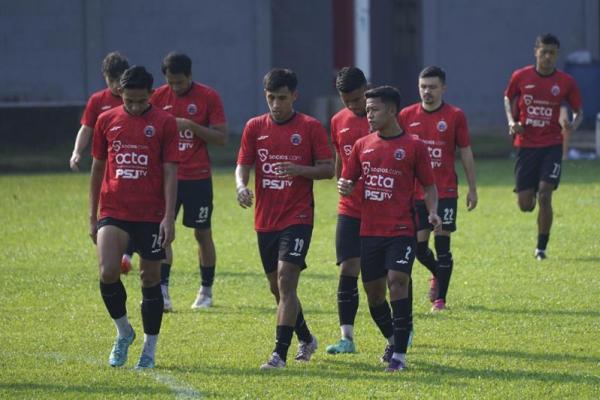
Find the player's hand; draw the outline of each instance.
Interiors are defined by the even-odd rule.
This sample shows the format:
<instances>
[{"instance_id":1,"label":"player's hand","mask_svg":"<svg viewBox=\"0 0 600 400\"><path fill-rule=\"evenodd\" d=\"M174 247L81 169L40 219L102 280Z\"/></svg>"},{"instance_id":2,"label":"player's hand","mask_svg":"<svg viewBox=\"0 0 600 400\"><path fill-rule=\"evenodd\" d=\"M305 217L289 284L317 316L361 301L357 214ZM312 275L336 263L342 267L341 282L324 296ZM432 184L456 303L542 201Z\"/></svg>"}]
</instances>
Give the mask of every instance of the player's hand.
<instances>
[{"instance_id":1,"label":"player's hand","mask_svg":"<svg viewBox=\"0 0 600 400\"><path fill-rule=\"evenodd\" d=\"M342 196L346 196L350 195L353 189L354 185L354 183L350 180L342 178L340 178L337 183L338 191Z\"/></svg>"},{"instance_id":2,"label":"player's hand","mask_svg":"<svg viewBox=\"0 0 600 400\"><path fill-rule=\"evenodd\" d=\"M281 177L291 177L298 176L303 174L305 170L305 166L292 163L288 161L275 163L274 162L273 167L274 171Z\"/></svg>"},{"instance_id":3,"label":"player's hand","mask_svg":"<svg viewBox=\"0 0 600 400\"><path fill-rule=\"evenodd\" d=\"M69 162L71 170L77 172L75 171L79 171L79 164L81 159L81 155L78 153L74 152L71 157Z\"/></svg>"},{"instance_id":4,"label":"player's hand","mask_svg":"<svg viewBox=\"0 0 600 400\"><path fill-rule=\"evenodd\" d=\"M241 187L237 189L237 200L239 204L242 208L248 208L252 206L254 196L252 191L246 187Z\"/></svg>"},{"instance_id":5,"label":"player's hand","mask_svg":"<svg viewBox=\"0 0 600 400\"><path fill-rule=\"evenodd\" d=\"M432 225L433 225L435 233L436 232L441 232L442 228L442 222L441 218L436 214L438 213L430 213L428 217L428 222Z\"/></svg>"},{"instance_id":6,"label":"player's hand","mask_svg":"<svg viewBox=\"0 0 600 400\"><path fill-rule=\"evenodd\" d=\"M470 211L477 207L478 200L478 196L476 191L474 190L469 190L466 199L467 210Z\"/></svg>"},{"instance_id":7,"label":"player's hand","mask_svg":"<svg viewBox=\"0 0 600 400\"><path fill-rule=\"evenodd\" d=\"M160 224L159 231L159 235L158 240L162 248L165 249L174 241L175 237L175 233L174 218L169 216L165 216Z\"/></svg>"},{"instance_id":8,"label":"player's hand","mask_svg":"<svg viewBox=\"0 0 600 400\"><path fill-rule=\"evenodd\" d=\"M89 235L94 244L97 244L97 218L95 218L91 217L89 223Z\"/></svg>"},{"instance_id":9,"label":"player's hand","mask_svg":"<svg viewBox=\"0 0 600 400\"><path fill-rule=\"evenodd\" d=\"M184 131L187 129L189 129L189 120L185 118L181 118L177 117L176 120L177 126L179 131Z\"/></svg>"},{"instance_id":10,"label":"player's hand","mask_svg":"<svg viewBox=\"0 0 600 400\"><path fill-rule=\"evenodd\" d=\"M524 131L524 127L522 126L520 122L515 122L509 125L509 135L512 136L517 135L515 134L520 134Z\"/></svg>"}]
</instances>

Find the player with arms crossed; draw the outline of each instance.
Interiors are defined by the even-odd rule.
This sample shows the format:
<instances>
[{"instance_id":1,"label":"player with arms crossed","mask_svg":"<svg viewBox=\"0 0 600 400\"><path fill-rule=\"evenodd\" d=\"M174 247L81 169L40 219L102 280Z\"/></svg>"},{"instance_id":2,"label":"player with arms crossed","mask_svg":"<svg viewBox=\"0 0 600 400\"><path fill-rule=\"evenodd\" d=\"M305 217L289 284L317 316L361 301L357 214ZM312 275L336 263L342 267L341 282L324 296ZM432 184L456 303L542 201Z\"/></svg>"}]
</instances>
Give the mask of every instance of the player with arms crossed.
<instances>
[{"instance_id":1,"label":"player with arms crossed","mask_svg":"<svg viewBox=\"0 0 600 400\"><path fill-rule=\"evenodd\" d=\"M416 247L413 205L415 178L424 188L426 205L429 212L429 221L437 231L442 221L437 214L437 192L427 148L423 142L403 132L397 121L397 114L400 107L400 94L394 87L382 86L365 92L367 117L371 130L377 133L360 138L354 145L347 165L338 181L338 191L345 196L351 195L355 184L361 176L364 182L360 232L361 242L361 274L372 318L388 342L382 360L389 363L386 370L391 372L403 370L406 365L406 355L412 318L412 306L409 296L409 288ZM390 293L390 305L386 299L386 284Z\"/></svg>"},{"instance_id":2,"label":"player with arms crossed","mask_svg":"<svg viewBox=\"0 0 600 400\"><path fill-rule=\"evenodd\" d=\"M160 262L165 256L165 249L174 238L174 214L177 185L176 176L179 157L176 120L171 115L149 104L153 80L152 75L140 66L134 66L124 72L120 80L123 105L106 112L100 116L94 129L92 154L93 160L91 173L89 217L91 238L96 243L99 262L100 291L106 307L117 328L117 336L109 358L109 365L116 367L124 365L127 360L129 347L135 338L135 333L128 319L126 307L126 291L120 279L120 262L121 256L130 242L140 256L140 276L142 291L141 311L144 330L144 346L136 369L154 368L155 352L163 314L163 299L160 287Z\"/></svg>"},{"instance_id":3,"label":"player with arms crossed","mask_svg":"<svg viewBox=\"0 0 600 400\"><path fill-rule=\"evenodd\" d=\"M450 245L451 233L456 230L458 183L455 168L455 153L458 146L469 189L466 199L467 210L470 211L476 207L478 199L473 154L471 148L466 118L462 110L443 101L443 95L446 90L446 75L444 70L436 66L431 66L420 71L418 83L421 101L403 109L400 114L401 124L407 133L419 137L427 146L430 156L439 198L437 213L442 219L442 230L434 234L434 242L437 260L429 246L429 238L433 228L428 221L428 212L424 201L425 194L421 186L416 182L416 207L418 228L416 257L431 273L429 297L433 304L432 311L440 311L445 309L447 292L453 268L453 261Z\"/></svg>"},{"instance_id":4,"label":"player with arms crossed","mask_svg":"<svg viewBox=\"0 0 600 400\"><path fill-rule=\"evenodd\" d=\"M198 255L201 280L201 286L191 308L200 309L212 306L212 288L215 274L216 252L212 236L211 223L213 208L213 193L209 155L207 149L207 144L225 145L229 136L222 103L219 95L215 90L192 80L192 61L186 54L171 52L164 58L161 68L167 83L155 90L150 100L152 104L176 116L179 132L179 140L180 162L178 170L178 192L175 216L182 205L184 210L183 222L184 226L193 228L198 247ZM172 311L172 305L168 290L170 271L173 260L172 246L168 246L166 251L167 257L161 265L161 287L164 299L164 311Z\"/></svg>"},{"instance_id":5,"label":"player with arms crossed","mask_svg":"<svg viewBox=\"0 0 600 400\"><path fill-rule=\"evenodd\" d=\"M519 209L524 212L531 212L535 209L536 199L539 204L537 223L538 227L538 239L534 255L537 260L544 260L553 219L552 194L557 188L560 180L562 161L562 147L563 137L561 129L571 132L577 129L583 119L581 95L575 80L569 75L557 69L556 65L560 44L558 38L551 34L537 36L534 49L535 65L523 67L514 72L504 94L504 104L510 134L517 149L517 157L515 167L516 186L514 190L517 194ZM567 102L573 111L573 121L561 121L560 114L561 104Z\"/></svg>"},{"instance_id":6,"label":"player with arms crossed","mask_svg":"<svg viewBox=\"0 0 600 400\"><path fill-rule=\"evenodd\" d=\"M297 289L301 271L306 268L305 258L311 241L314 215L313 180L330 178L334 175L332 154L328 144L326 131L316 119L295 111L293 105L298 96L296 74L288 69L272 69L264 78L264 87L269 113L253 118L247 122L243 134L235 172L238 203L244 208L251 207L253 202L253 192L247 187L251 167L255 167L255 188L256 194L255 225L262 264L272 292L278 305L277 313L276 343L271 358L260 369L284 368L286 364L288 350L294 330L300 340L295 360L308 362L317 347L317 340L310 332L305 321L297 294Z\"/></svg>"}]
</instances>

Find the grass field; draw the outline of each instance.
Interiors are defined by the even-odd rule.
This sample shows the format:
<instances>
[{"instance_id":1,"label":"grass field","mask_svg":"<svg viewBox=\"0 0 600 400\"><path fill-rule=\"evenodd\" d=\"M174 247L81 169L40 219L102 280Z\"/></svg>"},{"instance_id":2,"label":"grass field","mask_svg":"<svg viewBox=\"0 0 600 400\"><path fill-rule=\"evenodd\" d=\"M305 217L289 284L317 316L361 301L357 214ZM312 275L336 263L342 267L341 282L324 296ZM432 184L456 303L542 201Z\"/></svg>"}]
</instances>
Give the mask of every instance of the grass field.
<instances>
[{"instance_id":1,"label":"grass field","mask_svg":"<svg viewBox=\"0 0 600 400\"><path fill-rule=\"evenodd\" d=\"M95 250L87 235L87 174L0 175L0 272L0 398L40 399L175 398L290 398L380 398L478 398L519 399L524 398L589 399L600 398L600 312L599 303L600 243L597 230L600 217L600 162L566 162L560 190L555 194L555 220L547 261L540 263L532 259L536 236L535 215L518 213L512 189L512 162L505 160L478 162L480 205L469 214L462 203L458 214L459 230L453 238L455 269L448 298L449 310L442 315L431 315L426 297L427 276L422 265L414 264L415 297L414 312L416 335L408 356L409 369L397 375L386 374L378 359L385 345L370 318L363 291L355 330L358 354L329 357L323 349L339 336L336 306L337 271L333 245L337 197L333 180L315 184L317 219L306 270L302 275L299 291L309 326L319 339L320 348L310 363L301 366L292 361L284 371L261 372L258 368L273 348L276 310L259 263L251 212L236 206L231 170L218 170L215 176L215 213L213 221L218 260L214 308L199 313L189 310L199 283L192 232L178 225L171 293L176 313L165 315L157 355L157 369L140 374L132 369L141 349L140 292L136 274L125 277L130 317L138 334L126 368L112 369L106 365L115 331L99 295Z\"/></svg>"}]
</instances>

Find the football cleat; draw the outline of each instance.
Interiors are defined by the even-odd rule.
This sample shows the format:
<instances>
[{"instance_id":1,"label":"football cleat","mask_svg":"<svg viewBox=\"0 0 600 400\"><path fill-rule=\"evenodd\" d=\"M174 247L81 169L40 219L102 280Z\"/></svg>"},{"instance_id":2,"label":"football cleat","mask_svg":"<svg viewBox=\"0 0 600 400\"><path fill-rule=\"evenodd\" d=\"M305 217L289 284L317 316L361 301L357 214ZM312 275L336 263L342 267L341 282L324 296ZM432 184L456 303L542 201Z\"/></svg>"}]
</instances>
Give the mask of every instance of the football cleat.
<instances>
[{"instance_id":1,"label":"football cleat","mask_svg":"<svg viewBox=\"0 0 600 400\"><path fill-rule=\"evenodd\" d=\"M389 363L392 358L393 352L394 352L394 348L393 345L389 344L387 344L384 350L384 352L380 359L382 363Z\"/></svg>"},{"instance_id":2,"label":"football cleat","mask_svg":"<svg viewBox=\"0 0 600 400\"><path fill-rule=\"evenodd\" d=\"M536 259L536 260L541 261L545 260L547 257L545 250L536 249L534 255Z\"/></svg>"},{"instance_id":3,"label":"football cleat","mask_svg":"<svg viewBox=\"0 0 600 400\"><path fill-rule=\"evenodd\" d=\"M117 336L113 345L109 358L109 365L113 367L119 367L125 364L127 360L128 354L128 348L133 342L136 336L135 331L131 327L131 334L125 337Z\"/></svg>"},{"instance_id":4,"label":"football cleat","mask_svg":"<svg viewBox=\"0 0 600 400\"><path fill-rule=\"evenodd\" d=\"M121 259L120 268L121 274L127 275L132 269L132 260L131 255L127 254L123 254Z\"/></svg>"},{"instance_id":5,"label":"football cleat","mask_svg":"<svg viewBox=\"0 0 600 400\"><path fill-rule=\"evenodd\" d=\"M153 358L144 353L142 353L138 362L135 367L136 370L152 369L155 367L155 363Z\"/></svg>"},{"instance_id":6,"label":"football cleat","mask_svg":"<svg viewBox=\"0 0 600 400\"><path fill-rule=\"evenodd\" d=\"M263 370L275 369L284 368L286 365L286 361L282 360L278 353L275 352L274 351L268 361L260 366L260 369Z\"/></svg>"},{"instance_id":7,"label":"football cleat","mask_svg":"<svg viewBox=\"0 0 600 400\"><path fill-rule=\"evenodd\" d=\"M172 303L169 294L168 290L168 286L164 285L161 285L161 290L163 297L164 304L163 308L164 312L172 312L173 310Z\"/></svg>"},{"instance_id":8,"label":"football cleat","mask_svg":"<svg viewBox=\"0 0 600 400\"><path fill-rule=\"evenodd\" d=\"M343 338L336 343L332 345L327 346L326 351L329 355L330 354L355 353L356 351L355 345L353 341L345 338Z\"/></svg>"},{"instance_id":9,"label":"football cleat","mask_svg":"<svg viewBox=\"0 0 600 400\"><path fill-rule=\"evenodd\" d=\"M388 372L396 372L404 370L406 368L405 364L401 361L394 358L391 358L389 363L388 366L385 371Z\"/></svg>"},{"instance_id":10,"label":"football cleat","mask_svg":"<svg viewBox=\"0 0 600 400\"><path fill-rule=\"evenodd\" d=\"M191 306L192 309L199 309L208 308L212 306L212 296L208 296L200 292L198 292L198 294L194 302Z\"/></svg>"},{"instance_id":11,"label":"football cleat","mask_svg":"<svg viewBox=\"0 0 600 400\"><path fill-rule=\"evenodd\" d=\"M438 299L434 301L434 302L431 309L431 312L438 312L442 311L446 309L445 302L443 299Z\"/></svg>"},{"instance_id":12,"label":"football cleat","mask_svg":"<svg viewBox=\"0 0 600 400\"><path fill-rule=\"evenodd\" d=\"M437 298L439 290L438 288L437 279L433 276L431 276L429 280L429 284L430 284L428 293L429 301L433 303Z\"/></svg>"},{"instance_id":13,"label":"football cleat","mask_svg":"<svg viewBox=\"0 0 600 400\"><path fill-rule=\"evenodd\" d=\"M295 359L297 361L308 362L318 347L318 343L316 337L312 334L312 342L308 343L300 341Z\"/></svg>"}]
</instances>

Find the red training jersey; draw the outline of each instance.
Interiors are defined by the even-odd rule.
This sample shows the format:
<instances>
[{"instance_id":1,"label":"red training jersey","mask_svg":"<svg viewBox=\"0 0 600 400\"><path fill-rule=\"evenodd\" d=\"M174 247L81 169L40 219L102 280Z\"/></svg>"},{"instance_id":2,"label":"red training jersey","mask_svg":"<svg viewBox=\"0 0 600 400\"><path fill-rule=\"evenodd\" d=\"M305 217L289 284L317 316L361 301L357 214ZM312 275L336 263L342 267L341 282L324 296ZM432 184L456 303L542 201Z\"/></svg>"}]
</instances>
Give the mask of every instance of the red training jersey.
<instances>
[{"instance_id":1,"label":"red training jersey","mask_svg":"<svg viewBox=\"0 0 600 400\"><path fill-rule=\"evenodd\" d=\"M438 192L439 198L458 198L458 182L455 167L455 152L457 146L461 148L470 146L470 140L466 118L462 110L447 103L442 103L440 107L433 111L428 111L423 108L420 102L403 109L400 113L401 124L406 132L421 139L427 146ZM422 186L416 181L415 186L415 199L424 200L424 192Z\"/></svg>"},{"instance_id":2,"label":"red training jersey","mask_svg":"<svg viewBox=\"0 0 600 400\"><path fill-rule=\"evenodd\" d=\"M178 163L179 157L176 118L154 106L138 117L131 115L122 106L104 113L100 116L94 129L92 152L94 158L107 161L100 194L99 218L110 217L126 221L143 222L160 222L165 214L165 203L163 185L163 163Z\"/></svg>"},{"instance_id":3,"label":"red training jersey","mask_svg":"<svg viewBox=\"0 0 600 400\"><path fill-rule=\"evenodd\" d=\"M302 176L282 177L274 170L274 163L287 161L302 165L313 166L317 160L332 159L332 153L327 140L327 133L319 121L305 114L297 113L288 121L280 124L272 120L269 113L249 119L244 129L237 164L255 166L255 191L256 195L255 218L255 229L260 232L277 231L282 230L292 225L301 224L312 225L314 204L312 187L313 181Z\"/></svg>"},{"instance_id":4,"label":"red training jersey","mask_svg":"<svg viewBox=\"0 0 600 400\"><path fill-rule=\"evenodd\" d=\"M151 104L161 108L176 117L188 119L199 125L208 127L216 125L225 124L226 120L222 103L219 94L213 89L205 85L193 82L190 90L181 96L177 96L168 85L164 85L155 90L150 100ZM210 160L207 148L206 142L189 130L179 131L180 164L178 170L178 180L191 180L206 179L211 177Z\"/></svg>"},{"instance_id":5,"label":"red training jersey","mask_svg":"<svg viewBox=\"0 0 600 400\"><path fill-rule=\"evenodd\" d=\"M510 100L517 99L515 120L521 123L524 128L524 133L515 135L514 143L515 147L546 147L562 144L561 128L559 121L560 107L562 103L567 102L573 110L579 111L582 105L581 94L574 78L559 70L555 70L551 75L545 76L541 75L536 71L535 66L528 66L514 71L504 95Z\"/></svg>"},{"instance_id":6,"label":"red training jersey","mask_svg":"<svg viewBox=\"0 0 600 400\"><path fill-rule=\"evenodd\" d=\"M332 117L330 125L331 139L336 152L341 161L342 169L347 165L354 143L360 138L369 134L370 129L366 115L358 116L348 108L344 108L338 112ZM355 218L360 218L361 214L362 188L363 183L360 179L356 184L350 196L340 196L338 209L338 213Z\"/></svg>"},{"instance_id":7,"label":"red training jersey","mask_svg":"<svg viewBox=\"0 0 600 400\"><path fill-rule=\"evenodd\" d=\"M355 143L348 163L342 173L342 177L356 182L361 175L364 181L360 236L392 237L397 236L415 236L415 225L413 215L414 187L416 178L424 186L434 185L434 178L427 148L423 142L412 136L405 133L391 138L384 138L376 134L369 135L360 139Z\"/></svg>"},{"instance_id":8,"label":"red training jersey","mask_svg":"<svg viewBox=\"0 0 600 400\"><path fill-rule=\"evenodd\" d=\"M85 108L80 122L81 124L90 128L94 128L99 115L106 111L122 105L123 103L121 97L113 94L110 89L106 88L106 89L93 93L90 97Z\"/></svg>"}]
</instances>

